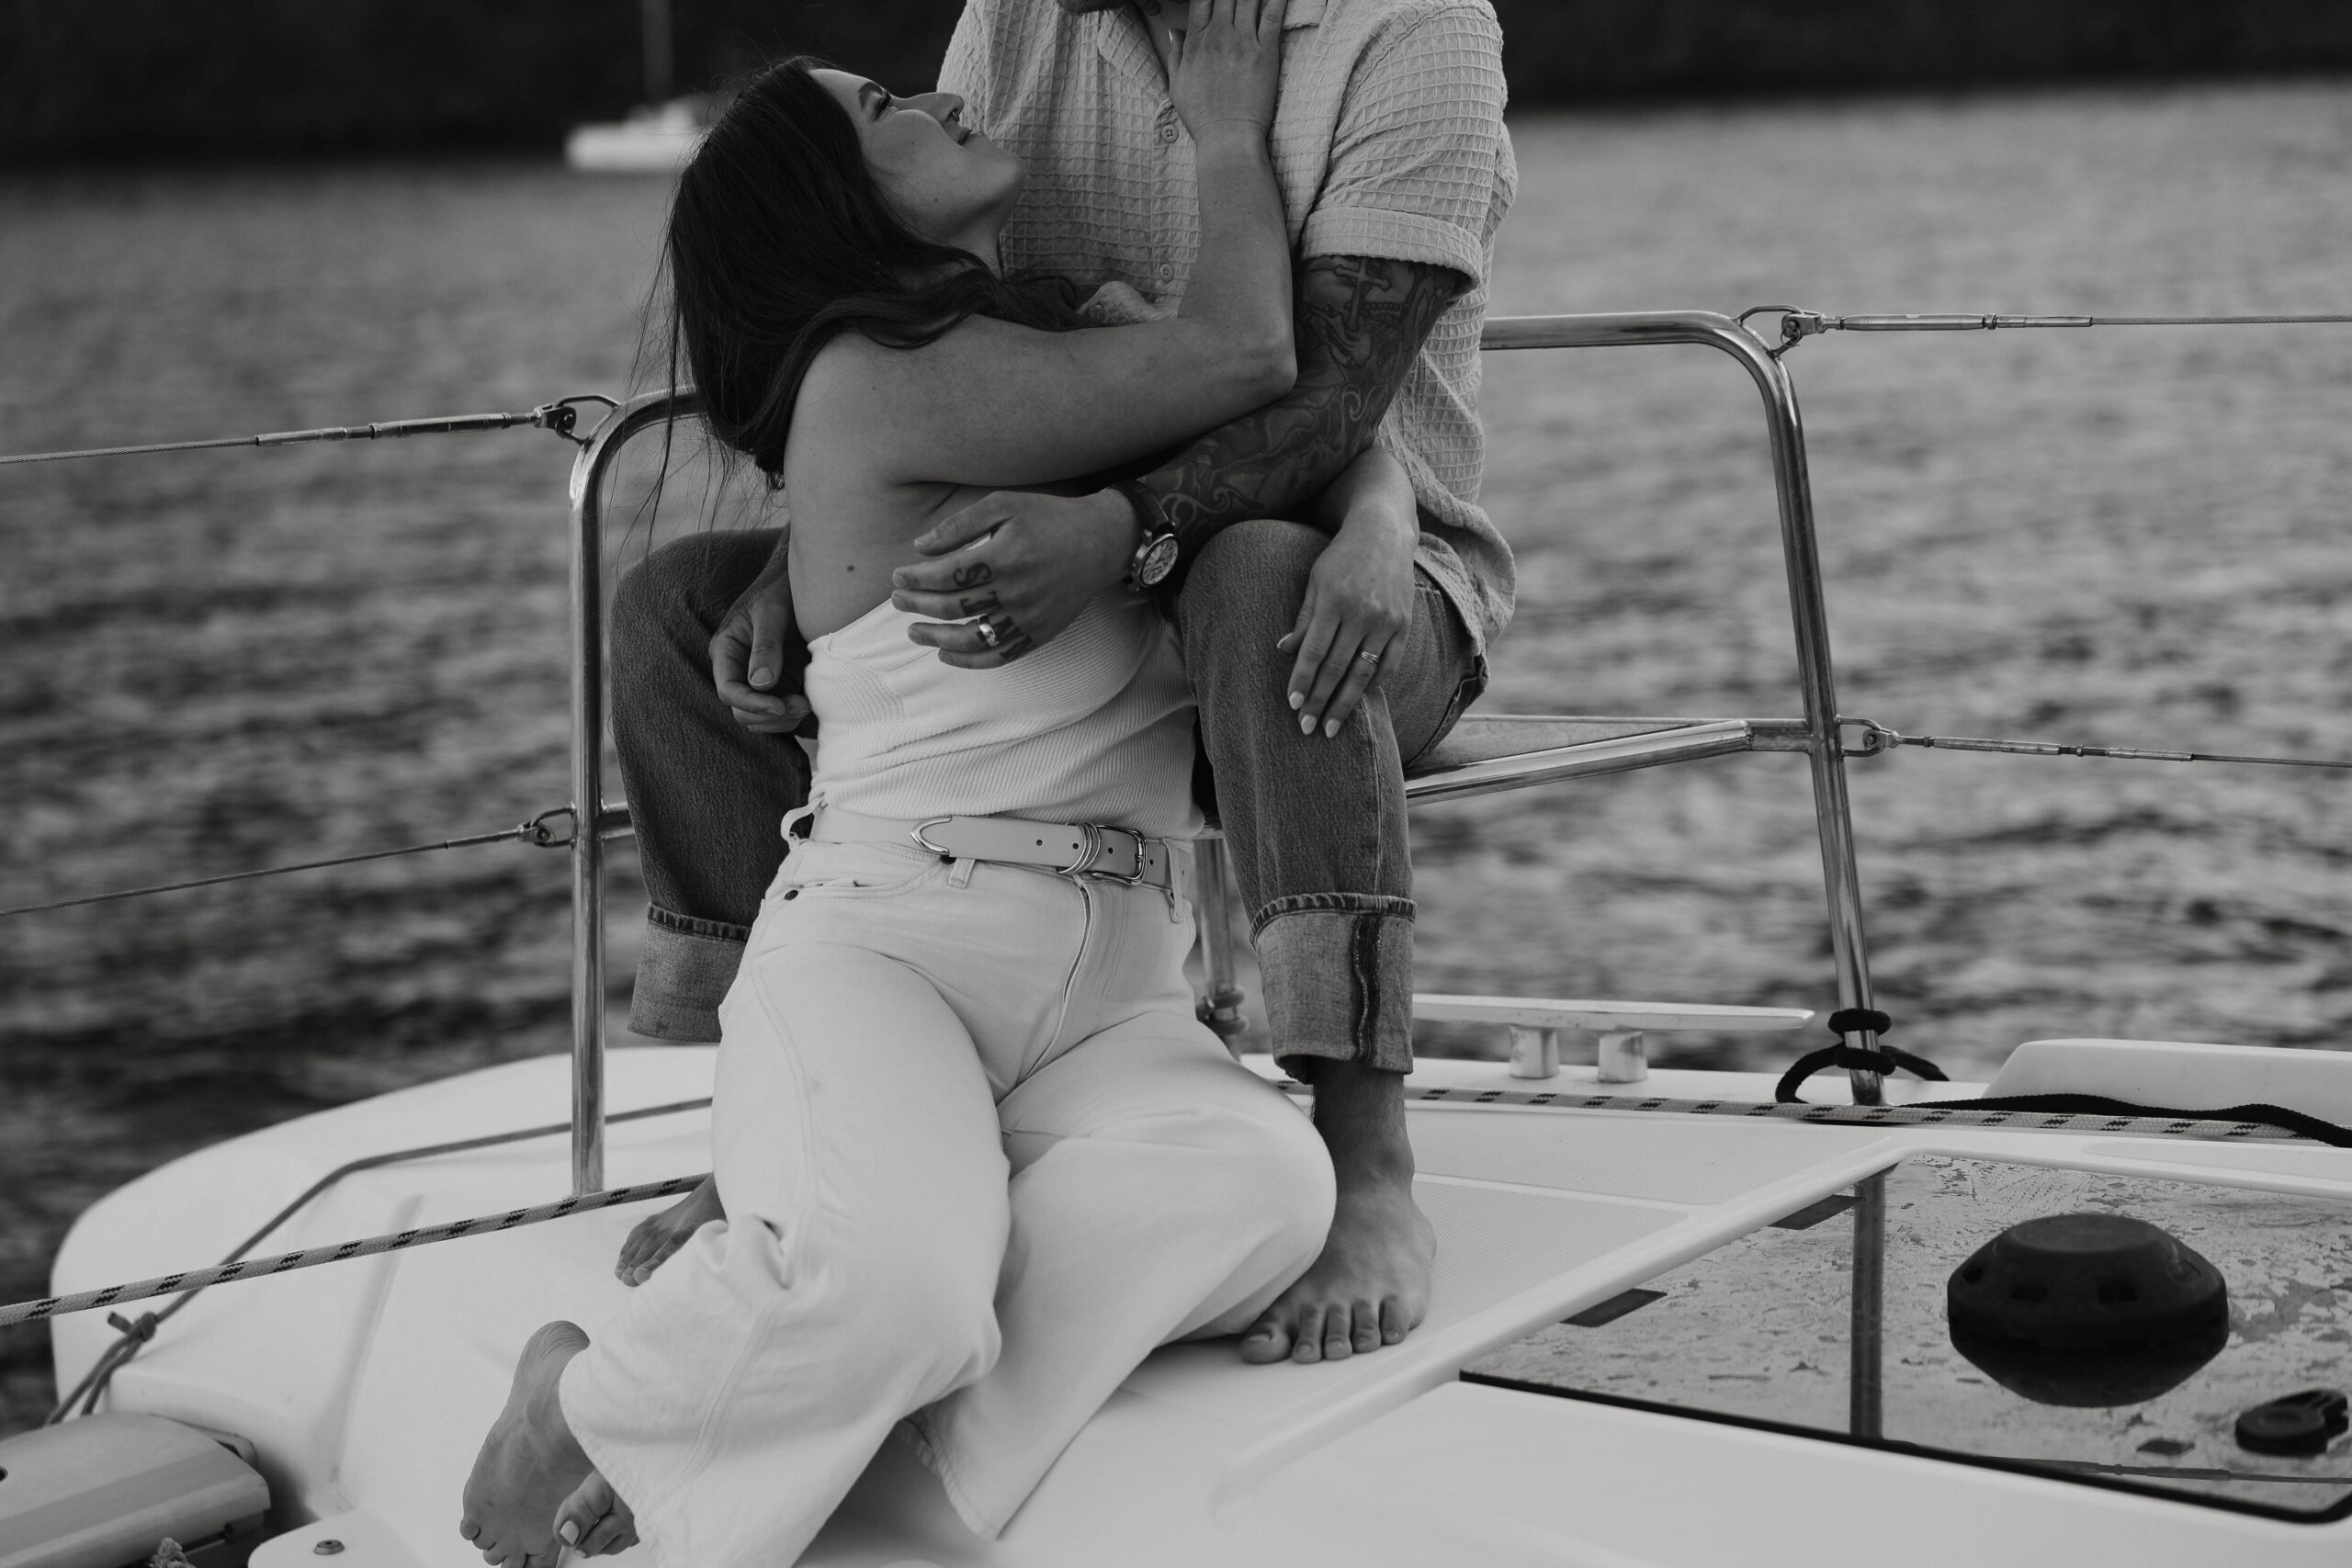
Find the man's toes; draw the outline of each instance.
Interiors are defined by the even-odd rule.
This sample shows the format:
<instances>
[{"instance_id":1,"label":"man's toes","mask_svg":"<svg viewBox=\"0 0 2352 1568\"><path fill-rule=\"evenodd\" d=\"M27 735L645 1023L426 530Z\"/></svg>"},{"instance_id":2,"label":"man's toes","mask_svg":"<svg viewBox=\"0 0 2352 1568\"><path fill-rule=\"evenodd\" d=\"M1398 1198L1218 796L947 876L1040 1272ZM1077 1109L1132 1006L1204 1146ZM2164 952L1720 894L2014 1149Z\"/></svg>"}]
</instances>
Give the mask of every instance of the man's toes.
<instances>
[{"instance_id":1,"label":"man's toes","mask_svg":"<svg viewBox=\"0 0 2352 1568\"><path fill-rule=\"evenodd\" d=\"M1241 1342L1240 1354L1245 1363L1268 1364L1287 1359L1292 1349L1293 1329L1287 1319L1271 1314L1261 1318L1248 1330Z\"/></svg>"},{"instance_id":2,"label":"man's toes","mask_svg":"<svg viewBox=\"0 0 2352 1568\"><path fill-rule=\"evenodd\" d=\"M1329 1360L1345 1359L1351 1355L1355 1347L1351 1310L1348 1306L1340 1305L1328 1309L1325 1318L1323 1333L1324 1359Z\"/></svg>"},{"instance_id":3,"label":"man's toes","mask_svg":"<svg viewBox=\"0 0 2352 1568\"><path fill-rule=\"evenodd\" d=\"M1400 1343L1412 1326L1403 1303L1395 1297L1387 1297L1382 1302L1379 1314L1380 1336L1383 1343L1390 1345Z\"/></svg>"},{"instance_id":4,"label":"man's toes","mask_svg":"<svg viewBox=\"0 0 2352 1568\"><path fill-rule=\"evenodd\" d=\"M1351 1314L1353 1350L1367 1352L1378 1349L1383 1342L1378 1311L1370 1301L1360 1300L1353 1303Z\"/></svg>"},{"instance_id":5,"label":"man's toes","mask_svg":"<svg viewBox=\"0 0 2352 1568\"><path fill-rule=\"evenodd\" d=\"M1313 1364L1323 1359L1323 1321L1326 1310L1319 1306L1311 1306L1300 1311L1295 1324L1292 1359L1299 1364Z\"/></svg>"},{"instance_id":6,"label":"man's toes","mask_svg":"<svg viewBox=\"0 0 2352 1568\"><path fill-rule=\"evenodd\" d=\"M462 1538L471 1541L479 1536L482 1527L479 1521L469 1517L461 1517L459 1531Z\"/></svg>"}]
</instances>

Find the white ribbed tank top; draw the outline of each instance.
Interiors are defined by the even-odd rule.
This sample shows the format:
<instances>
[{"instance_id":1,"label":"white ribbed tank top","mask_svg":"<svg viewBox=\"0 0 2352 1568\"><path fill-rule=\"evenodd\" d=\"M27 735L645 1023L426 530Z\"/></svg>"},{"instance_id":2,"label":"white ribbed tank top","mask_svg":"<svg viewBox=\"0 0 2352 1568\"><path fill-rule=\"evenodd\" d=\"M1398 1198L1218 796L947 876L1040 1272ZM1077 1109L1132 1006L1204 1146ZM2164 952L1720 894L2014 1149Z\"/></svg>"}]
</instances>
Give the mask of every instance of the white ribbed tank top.
<instances>
[{"instance_id":1,"label":"white ribbed tank top","mask_svg":"<svg viewBox=\"0 0 2352 1568\"><path fill-rule=\"evenodd\" d=\"M906 634L917 617L885 603L837 631L812 639L804 691L818 718L811 798L848 811L902 820L948 815L1004 815L1120 826L1153 837L1191 838L1204 824L1191 794L1194 704L1172 629L1145 599L1119 587L1096 595L1068 630L1042 648L1004 666L978 671L950 667Z\"/></svg>"}]
</instances>

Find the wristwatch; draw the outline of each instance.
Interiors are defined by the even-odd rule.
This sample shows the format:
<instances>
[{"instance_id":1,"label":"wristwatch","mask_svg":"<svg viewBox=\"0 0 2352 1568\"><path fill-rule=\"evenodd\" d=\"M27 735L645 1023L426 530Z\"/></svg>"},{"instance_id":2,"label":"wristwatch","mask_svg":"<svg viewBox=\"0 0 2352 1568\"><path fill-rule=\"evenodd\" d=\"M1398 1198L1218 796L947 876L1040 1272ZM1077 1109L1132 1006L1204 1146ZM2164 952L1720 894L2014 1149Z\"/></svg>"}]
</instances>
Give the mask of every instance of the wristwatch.
<instances>
[{"instance_id":1,"label":"wristwatch","mask_svg":"<svg viewBox=\"0 0 2352 1568\"><path fill-rule=\"evenodd\" d=\"M1158 498L1138 480L1126 479L1109 487L1129 499L1144 529L1144 536L1130 559L1125 580L1128 589L1140 594L1167 581L1180 556L1179 541Z\"/></svg>"}]
</instances>

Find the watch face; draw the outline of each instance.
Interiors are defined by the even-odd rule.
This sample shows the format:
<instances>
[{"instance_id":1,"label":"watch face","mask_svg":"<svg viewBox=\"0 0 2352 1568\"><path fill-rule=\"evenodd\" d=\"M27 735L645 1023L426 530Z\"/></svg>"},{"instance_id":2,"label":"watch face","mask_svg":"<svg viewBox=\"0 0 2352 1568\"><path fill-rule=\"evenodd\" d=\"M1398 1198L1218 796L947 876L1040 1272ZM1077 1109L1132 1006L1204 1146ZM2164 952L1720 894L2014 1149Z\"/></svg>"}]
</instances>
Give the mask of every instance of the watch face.
<instances>
[{"instance_id":1,"label":"watch face","mask_svg":"<svg viewBox=\"0 0 2352 1568\"><path fill-rule=\"evenodd\" d=\"M1144 587L1155 586L1166 579L1175 565L1179 553L1177 539L1171 535L1163 535L1148 542L1140 551L1135 572L1137 582Z\"/></svg>"}]
</instances>

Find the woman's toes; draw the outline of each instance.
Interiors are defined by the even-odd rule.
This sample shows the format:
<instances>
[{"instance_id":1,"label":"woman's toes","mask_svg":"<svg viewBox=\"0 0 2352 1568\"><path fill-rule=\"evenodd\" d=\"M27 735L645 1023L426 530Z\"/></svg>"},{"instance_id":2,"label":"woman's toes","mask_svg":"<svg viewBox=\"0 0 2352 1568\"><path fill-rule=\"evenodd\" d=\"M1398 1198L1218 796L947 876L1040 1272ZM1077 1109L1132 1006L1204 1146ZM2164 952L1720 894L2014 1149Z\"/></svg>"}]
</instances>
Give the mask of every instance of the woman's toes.
<instances>
[{"instance_id":1,"label":"woman's toes","mask_svg":"<svg viewBox=\"0 0 2352 1568\"><path fill-rule=\"evenodd\" d=\"M594 1557L625 1551L636 1544L636 1537L633 1530L620 1516L613 1515L602 1519L577 1546L582 1556Z\"/></svg>"},{"instance_id":2,"label":"woman's toes","mask_svg":"<svg viewBox=\"0 0 2352 1568\"><path fill-rule=\"evenodd\" d=\"M1370 1352L1380 1348L1382 1340L1378 1312L1372 1303L1359 1300L1352 1307L1353 1348L1358 1352Z\"/></svg>"}]
</instances>

